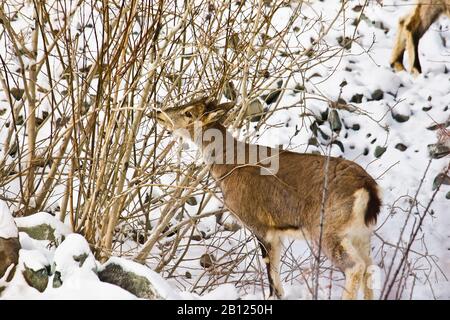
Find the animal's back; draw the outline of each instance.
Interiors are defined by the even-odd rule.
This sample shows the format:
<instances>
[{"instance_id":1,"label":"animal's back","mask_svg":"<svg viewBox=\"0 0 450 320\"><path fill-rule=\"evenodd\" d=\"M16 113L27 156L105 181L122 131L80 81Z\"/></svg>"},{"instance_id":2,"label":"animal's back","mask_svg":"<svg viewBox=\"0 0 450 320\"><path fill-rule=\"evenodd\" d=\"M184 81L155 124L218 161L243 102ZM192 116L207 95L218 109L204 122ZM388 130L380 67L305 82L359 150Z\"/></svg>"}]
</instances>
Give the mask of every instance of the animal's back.
<instances>
[{"instance_id":1,"label":"animal's back","mask_svg":"<svg viewBox=\"0 0 450 320\"><path fill-rule=\"evenodd\" d=\"M282 151L279 155L279 171L274 175L261 175L259 166L239 166L224 178L219 181L227 207L238 216L245 223L252 226L256 233L264 233L271 229L294 229L305 228L310 232L314 232L313 228L317 227L319 223L325 177L325 165L326 157L312 154L304 154ZM371 186L376 186L376 182L360 166L353 162L339 158L330 157L328 168L327 192L325 206L325 212L333 221L340 222L350 219L354 199L354 195L357 190L364 188L370 193L377 190L370 190Z\"/></svg>"}]
</instances>

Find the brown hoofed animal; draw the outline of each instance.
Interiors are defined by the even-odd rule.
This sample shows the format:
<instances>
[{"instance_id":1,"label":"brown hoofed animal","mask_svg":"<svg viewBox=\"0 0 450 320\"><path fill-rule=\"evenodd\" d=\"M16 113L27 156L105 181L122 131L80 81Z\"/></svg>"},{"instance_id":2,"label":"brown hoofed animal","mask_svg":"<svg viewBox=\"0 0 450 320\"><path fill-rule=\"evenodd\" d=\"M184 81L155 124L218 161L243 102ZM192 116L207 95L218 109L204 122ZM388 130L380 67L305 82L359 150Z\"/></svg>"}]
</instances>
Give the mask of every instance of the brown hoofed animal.
<instances>
[{"instance_id":1,"label":"brown hoofed animal","mask_svg":"<svg viewBox=\"0 0 450 320\"><path fill-rule=\"evenodd\" d=\"M203 98L181 106L169 108L156 113L156 118L159 123L175 133L181 129L181 135L188 136L198 145L206 161L210 163L210 171L222 192L225 205L242 223L252 231L259 241L262 255L267 267L271 298L282 298L283 291L279 275L281 239L285 236L306 239L316 250L320 242L322 252L341 270L345 273L346 280L343 299L356 299L358 292L362 286L365 299L372 299L373 293L369 283L370 275L367 269L372 263L370 240L381 205L379 189L374 179L361 167L354 162L339 158L330 157L328 162L327 187L325 201L323 202L326 156L311 154L302 154L249 144L236 140L220 122L232 104L217 104L215 100ZM267 167L267 161L261 165L267 159L278 162L278 170L271 174L262 174L261 167ZM267 149L266 159L262 158L260 152L256 158L249 153ZM211 139L209 134L211 130L222 135L223 139ZM245 152L245 157L238 157L240 152ZM227 159L227 161L214 161L214 159Z\"/></svg>"},{"instance_id":2,"label":"brown hoofed animal","mask_svg":"<svg viewBox=\"0 0 450 320\"><path fill-rule=\"evenodd\" d=\"M397 71L405 70L403 63L403 59L405 48L408 52L409 64L409 71L414 74L418 74L422 72L421 65L419 59L418 45L421 38L432 24L443 14L450 16L450 0L421 0L408 15L402 17L399 21L397 34L391 59L391 66Z\"/></svg>"}]
</instances>

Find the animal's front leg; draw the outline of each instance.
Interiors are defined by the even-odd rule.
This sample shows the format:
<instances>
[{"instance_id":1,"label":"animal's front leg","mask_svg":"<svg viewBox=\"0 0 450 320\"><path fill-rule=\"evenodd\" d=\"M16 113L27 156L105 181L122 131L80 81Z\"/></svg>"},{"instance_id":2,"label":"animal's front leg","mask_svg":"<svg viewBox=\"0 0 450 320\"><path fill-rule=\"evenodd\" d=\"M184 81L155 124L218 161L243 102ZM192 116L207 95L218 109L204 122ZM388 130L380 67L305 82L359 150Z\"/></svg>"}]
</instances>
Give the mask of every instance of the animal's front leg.
<instances>
[{"instance_id":1,"label":"animal's front leg","mask_svg":"<svg viewBox=\"0 0 450 320\"><path fill-rule=\"evenodd\" d=\"M266 265L269 283L270 293L269 299L280 299L284 294L279 275L280 255L281 242L279 236L275 236L270 238L270 240L266 239L258 239L263 259Z\"/></svg>"}]
</instances>

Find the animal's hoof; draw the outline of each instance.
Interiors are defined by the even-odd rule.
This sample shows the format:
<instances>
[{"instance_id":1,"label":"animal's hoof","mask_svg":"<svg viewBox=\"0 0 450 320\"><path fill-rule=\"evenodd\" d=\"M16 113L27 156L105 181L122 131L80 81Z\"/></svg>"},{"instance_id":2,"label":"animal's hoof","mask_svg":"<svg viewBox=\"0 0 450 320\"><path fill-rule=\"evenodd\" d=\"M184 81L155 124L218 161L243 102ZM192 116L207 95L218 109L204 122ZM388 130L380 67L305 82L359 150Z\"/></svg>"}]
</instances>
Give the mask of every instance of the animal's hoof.
<instances>
[{"instance_id":1,"label":"animal's hoof","mask_svg":"<svg viewBox=\"0 0 450 320\"><path fill-rule=\"evenodd\" d=\"M414 67L414 68L411 69L410 73L415 77L419 76L421 73L421 71Z\"/></svg>"},{"instance_id":2,"label":"animal's hoof","mask_svg":"<svg viewBox=\"0 0 450 320\"><path fill-rule=\"evenodd\" d=\"M405 69L402 63L400 62L393 62L392 64L391 62L391 67L397 72L404 71Z\"/></svg>"}]
</instances>

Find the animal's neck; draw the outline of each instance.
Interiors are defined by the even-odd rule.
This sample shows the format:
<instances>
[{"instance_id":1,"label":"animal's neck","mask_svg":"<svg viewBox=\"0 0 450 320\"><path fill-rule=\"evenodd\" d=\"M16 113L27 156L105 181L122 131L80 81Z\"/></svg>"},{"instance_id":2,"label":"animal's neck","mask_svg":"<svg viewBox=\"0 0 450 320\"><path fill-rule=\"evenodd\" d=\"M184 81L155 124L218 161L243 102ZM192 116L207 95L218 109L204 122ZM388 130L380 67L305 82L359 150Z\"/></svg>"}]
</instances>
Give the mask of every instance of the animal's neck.
<instances>
[{"instance_id":1,"label":"animal's neck","mask_svg":"<svg viewBox=\"0 0 450 320\"><path fill-rule=\"evenodd\" d=\"M201 127L201 134L197 135L195 142L201 150L205 163L211 165L211 172L213 177L217 179L225 175L238 165L237 156L239 148L245 150L247 144L236 140L228 130L222 125L217 123L216 123Z\"/></svg>"}]
</instances>

